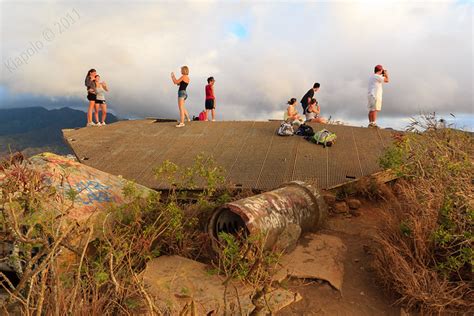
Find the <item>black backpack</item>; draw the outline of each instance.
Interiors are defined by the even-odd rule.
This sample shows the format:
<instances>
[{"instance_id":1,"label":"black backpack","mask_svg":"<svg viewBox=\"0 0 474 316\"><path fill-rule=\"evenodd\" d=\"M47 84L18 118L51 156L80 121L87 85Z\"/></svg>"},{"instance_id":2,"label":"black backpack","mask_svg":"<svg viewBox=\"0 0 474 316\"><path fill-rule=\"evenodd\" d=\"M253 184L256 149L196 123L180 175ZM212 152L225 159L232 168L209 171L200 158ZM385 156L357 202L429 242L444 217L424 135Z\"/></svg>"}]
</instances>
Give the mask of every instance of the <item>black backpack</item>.
<instances>
[{"instance_id":1,"label":"black backpack","mask_svg":"<svg viewBox=\"0 0 474 316\"><path fill-rule=\"evenodd\" d=\"M304 124L301 124L297 130L296 130L295 134L299 136L312 136L315 134L312 127L308 125Z\"/></svg>"}]
</instances>

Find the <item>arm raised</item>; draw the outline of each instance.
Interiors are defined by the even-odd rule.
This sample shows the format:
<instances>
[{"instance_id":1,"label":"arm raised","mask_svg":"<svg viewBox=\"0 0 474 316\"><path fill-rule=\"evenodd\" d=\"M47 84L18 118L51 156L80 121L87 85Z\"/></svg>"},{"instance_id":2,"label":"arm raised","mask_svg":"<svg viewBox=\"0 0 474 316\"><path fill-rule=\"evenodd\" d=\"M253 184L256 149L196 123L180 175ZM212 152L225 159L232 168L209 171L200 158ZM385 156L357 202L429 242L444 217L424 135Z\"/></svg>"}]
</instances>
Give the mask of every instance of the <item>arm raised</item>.
<instances>
[{"instance_id":1,"label":"arm raised","mask_svg":"<svg viewBox=\"0 0 474 316\"><path fill-rule=\"evenodd\" d=\"M174 74L174 71L173 73L172 71L171 76L173 83L177 85L180 84L181 81L183 81L183 76L182 76L178 79L177 80Z\"/></svg>"},{"instance_id":2,"label":"arm raised","mask_svg":"<svg viewBox=\"0 0 474 316\"><path fill-rule=\"evenodd\" d=\"M389 78L387 70L384 70L384 82L387 83L389 82Z\"/></svg>"}]
</instances>

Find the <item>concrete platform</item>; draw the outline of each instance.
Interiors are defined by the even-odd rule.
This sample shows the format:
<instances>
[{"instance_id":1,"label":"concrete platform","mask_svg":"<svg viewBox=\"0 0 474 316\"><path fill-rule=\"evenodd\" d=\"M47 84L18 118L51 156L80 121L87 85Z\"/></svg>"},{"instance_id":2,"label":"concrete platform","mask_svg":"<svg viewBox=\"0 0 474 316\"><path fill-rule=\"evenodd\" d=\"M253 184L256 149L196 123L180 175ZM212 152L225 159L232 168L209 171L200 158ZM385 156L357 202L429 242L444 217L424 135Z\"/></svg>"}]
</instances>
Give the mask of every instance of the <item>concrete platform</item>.
<instances>
[{"instance_id":1,"label":"concrete platform","mask_svg":"<svg viewBox=\"0 0 474 316\"><path fill-rule=\"evenodd\" d=\"M92 127L73 130L63 130L64 137L82 163L112 174L122 176L154 189L168 189L170 184L154 178L152 170L166 159L183 166L191 165L195 156L200 153L212 155L218 164L226 169L226 181L232 186L262 190L268 190L279 186L283 183L294 180L310 181L320 188L325 189L380 171L378 159L384 148L392 142L391 131L377 129L335 125L311 124L315 131L325 128L337 134L336 145L327 148L307 142L300 136L280 137L275 134L280 122L235 121L213 122L190 122L183 128L176 128L174 123L155 122L150 120L137 120L135 121L122 121L102 127Z\"/></svg>"}]
</instances>

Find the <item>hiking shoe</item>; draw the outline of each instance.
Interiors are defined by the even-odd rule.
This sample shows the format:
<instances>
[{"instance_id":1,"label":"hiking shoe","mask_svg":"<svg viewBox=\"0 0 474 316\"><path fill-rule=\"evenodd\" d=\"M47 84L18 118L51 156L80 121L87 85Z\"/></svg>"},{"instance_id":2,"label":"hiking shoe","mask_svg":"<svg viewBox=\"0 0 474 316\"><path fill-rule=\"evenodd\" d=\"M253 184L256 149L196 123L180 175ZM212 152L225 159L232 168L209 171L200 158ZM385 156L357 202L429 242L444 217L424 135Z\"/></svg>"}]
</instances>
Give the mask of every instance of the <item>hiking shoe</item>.
<instances>
[{"instance_id":1,"label":"hiking shoe","mask_svg":"<svg viewBox=\"0 0 474 316\"><path fill-rule=\"evenodd\" d=\"M186 125L184 123L180 123L175 126L178 128L183 127Z\"/></svg>"}]
</instances>

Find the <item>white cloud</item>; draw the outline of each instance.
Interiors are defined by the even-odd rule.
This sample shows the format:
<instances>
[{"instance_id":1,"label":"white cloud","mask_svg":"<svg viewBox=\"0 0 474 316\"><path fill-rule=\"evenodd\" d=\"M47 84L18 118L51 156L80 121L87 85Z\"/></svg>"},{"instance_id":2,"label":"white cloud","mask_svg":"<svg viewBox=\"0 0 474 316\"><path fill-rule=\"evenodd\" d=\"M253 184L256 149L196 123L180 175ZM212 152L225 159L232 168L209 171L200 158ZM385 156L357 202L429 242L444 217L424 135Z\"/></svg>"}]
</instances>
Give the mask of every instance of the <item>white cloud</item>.
<instances>
[{"instance_id":1,"label":"white cloud","mask_svg":"<svg viewBox=\"0 0 474 316\"><path fill-rule=\"evenodd\" d=\"M187 64L191 72L188 107L196 115L203 106L205 79L211 75L216 77L216 90L219 116L228 119L272 118L285 108L285 102L292 97L300 98L317 80L323 85L318 96L325 115L348 121L365 119L367 79L375 64L381 63L390 70L391 82L385 86L383 116L404 117L425 111L472 113L472 4L461 4L456 1L426 2L375 1L367 2L299 2L295 3L198 1L182 2L145 1L139 2L111 1L107 2L52 1L28 2L1 1L2 74L0 83L14 93L29 93L50 96L76 96L85 99L84 75L93 66L111 86L109 97L110 105L122 116L177 116L176 89L169 77L170 71L179 72L180 65ZM34 41L43 41L44 47L28 59L28 63L10 73L3 64L21 55ZM81 16L61 34L56 24L69 14L73 17L73 8ZM228 26L243 21L247 34L243 38L233 35ZM49 42L44 39L44 31L51 28L56 37Z\"/></svg>"}]
</instances>

